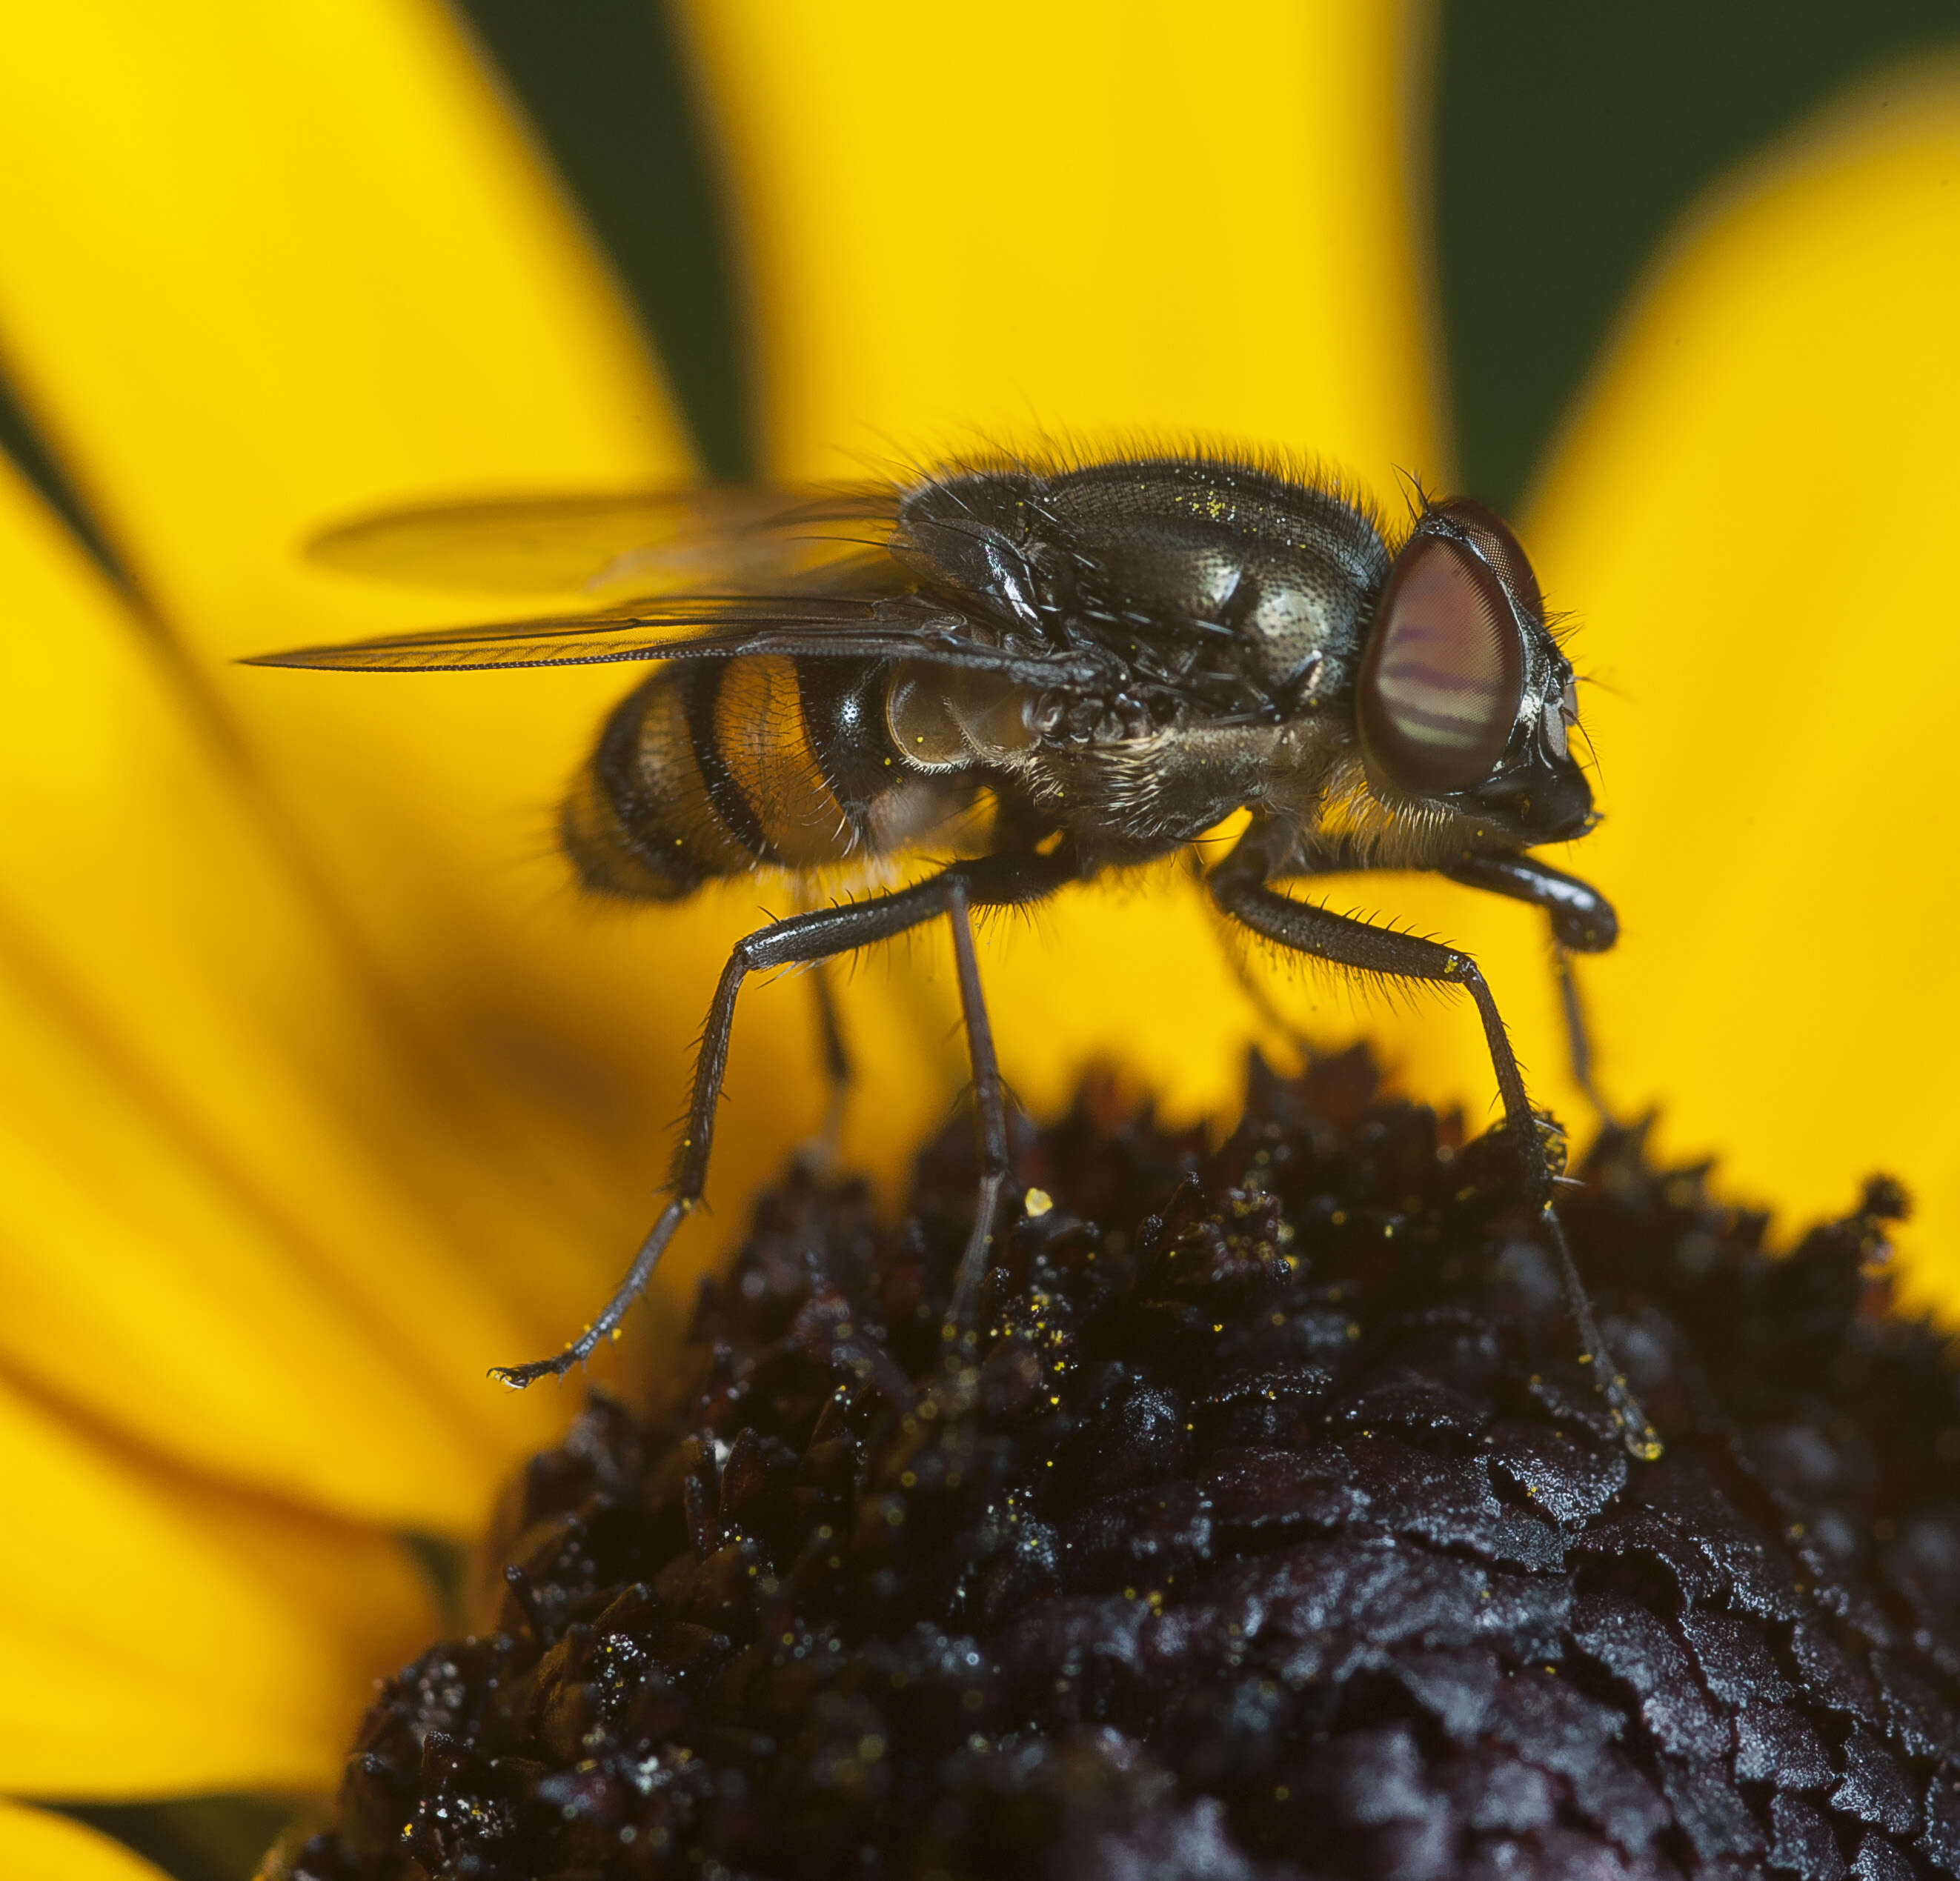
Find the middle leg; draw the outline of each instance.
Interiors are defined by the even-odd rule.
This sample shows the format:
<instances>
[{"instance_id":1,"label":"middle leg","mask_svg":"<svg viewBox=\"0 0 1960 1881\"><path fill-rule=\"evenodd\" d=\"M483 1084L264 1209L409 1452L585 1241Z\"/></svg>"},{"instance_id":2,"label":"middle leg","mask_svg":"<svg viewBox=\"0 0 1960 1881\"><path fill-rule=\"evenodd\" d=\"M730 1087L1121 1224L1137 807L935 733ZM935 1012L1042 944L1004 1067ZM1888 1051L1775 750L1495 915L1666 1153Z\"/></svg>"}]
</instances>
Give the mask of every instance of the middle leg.
<instances>
[{"instance_id":1,"label":"middle leg","mask_svg":"<svg viewBox=\"0 0 1960 1881\"><path fill-rule=\"evenodd\" d=\"M1452 879L1545 909L1549 917L1554 952L1554 964L1572 1076L1601 1120L1610 1125L1612 1116L1596 1085L1592 1053L1573 955L1610 950L1618 938L1617 917L1607 900L1583 880L1525 855L1472 857L1446 871Z\"/></svg>"},{"instance_id":2,"label":"middle leg","mask_svg":"<svg viewBox=\"0 0 1960 1881\"><path fill-rule=\"evenodd\" d=\"M1630 1454L1650 1461L1660 1454L1660 1441L1605 1346L1553 1203L1554 1179L1514 1052L1487 983L1473 959L1460 951L1416 936L1384 929L1293 899L1269 886L1257 848L1236 863L1230 858L1211 877L1212 892L1223 910L1262 936L1285 947L1369 972L1462 986L1476 1005L1528 1197L1556 1262L1567 1307L1580 1334L1581 1362L1589 1366Z\"/></svg>"}]
</instances>

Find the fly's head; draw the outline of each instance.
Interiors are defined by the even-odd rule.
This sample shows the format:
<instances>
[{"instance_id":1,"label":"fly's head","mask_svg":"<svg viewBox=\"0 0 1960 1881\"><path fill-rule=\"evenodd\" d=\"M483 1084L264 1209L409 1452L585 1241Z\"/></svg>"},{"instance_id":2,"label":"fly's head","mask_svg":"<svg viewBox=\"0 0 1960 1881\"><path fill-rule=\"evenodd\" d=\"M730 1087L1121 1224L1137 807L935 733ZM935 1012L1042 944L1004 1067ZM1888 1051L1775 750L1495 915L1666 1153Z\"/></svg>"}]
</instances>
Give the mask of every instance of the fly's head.
<instances>
[{"instance_id":1,"label":"fly's head","mask_svg":"<svg viewBox=\"0 0 1960 1881\"><path fill-rule=\"evenodd\" d=\"M1351 840L1411 866L1434 866L1479 850L1514 851L1582 836L1596 821L1589 786L1570 746L1577 712L1573 669L1547 629L1539 585L1517 537L1491 510L1466 498L1429 504L1395 558L1368 624L1354 691L1356 748L1329 806L1333 819Z\"/></svg>"}]
</instances>

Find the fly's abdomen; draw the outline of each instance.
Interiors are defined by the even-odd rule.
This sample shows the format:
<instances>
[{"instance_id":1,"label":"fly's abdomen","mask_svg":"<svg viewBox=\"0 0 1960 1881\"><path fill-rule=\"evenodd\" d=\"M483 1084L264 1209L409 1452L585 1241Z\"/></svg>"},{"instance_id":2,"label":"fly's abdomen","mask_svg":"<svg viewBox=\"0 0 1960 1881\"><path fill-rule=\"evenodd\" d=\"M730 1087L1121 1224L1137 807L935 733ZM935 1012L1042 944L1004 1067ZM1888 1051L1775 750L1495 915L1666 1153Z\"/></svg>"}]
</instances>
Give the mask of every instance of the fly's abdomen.
<instances>
[{"instance_id":1,"label":"fly's abdomen","mask_svg":"<svg viewBox=\"0 0 1960 1881\"><path fill-rule=\"evenodd\" d=\"M718 812L696 754L686 694L704 681L718 681L719 669L660 670L622 701L607 720L592 757L574 782L560 812L560 840L584 888L635 899L670 900L683 897L708 879L739 872L752 865L752 856Z\"/></svg>"},{"instance_id":2,"label":"fly's abdomen","mask_svg":"<svg viewBox=\"0 0 1960 1881\"><path fill-rule=\"evenodd\" d=\"M760 656L680 666L657 672L617 707L561 813L561 838L586 888L635 899L676 900L708 881L772 865L796 870L819 869L893 847L892 836L912 833L918 819L893 817L894 801L917 785L893 761L884 725L885 672L853 662Z\"/></svg>"}]
</instances>

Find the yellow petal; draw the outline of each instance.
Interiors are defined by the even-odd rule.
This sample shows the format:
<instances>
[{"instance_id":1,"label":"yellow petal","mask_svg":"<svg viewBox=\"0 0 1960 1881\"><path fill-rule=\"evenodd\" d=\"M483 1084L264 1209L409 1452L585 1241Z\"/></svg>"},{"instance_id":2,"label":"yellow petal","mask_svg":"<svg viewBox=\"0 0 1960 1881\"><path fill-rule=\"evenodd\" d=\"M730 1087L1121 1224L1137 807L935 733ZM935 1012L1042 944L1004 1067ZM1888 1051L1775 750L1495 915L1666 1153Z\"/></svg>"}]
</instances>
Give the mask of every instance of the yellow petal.
<instances>
[{"instance_id":1,"label":"yellow petal","mask_svg":"<svg viewBox=\"0 0 1960 1881\"><path fill-rule=\"evenodd\" d=\"M67 1818L15 1804L0 1802L0 1871L24 1877L59 1877L61 1881L168 1881L159 1870L106 1835Z\"/></svg>"},{"instance_id":2,"label":"yellow petal","mask_svg":"<svg viewBox=\"0 0 1960 1881\"><path fill-rule=\"evenodd\" d=\"M0 75L0 160L21 183L0 204L0 234L11 260L0 292L0 331L24 392L173 634L208 661L427 618L441 609L304 566L301 546L327 523L388 503L484 491L634 483L681 475L687 462L666 403L608 283L442 8L431 0L308 0L275 9L220 3L169 21L135 4L43 16ZM291 682L219 664L212 678L363 936L433 1000L466 934L476 945L558 882L532 867L546 805L609 682L423 688Z\"/></svg>"},{"instance_id":3,"label":"yellow petal","mask_svg":"<svg viewBox=\"0 0 1960 1881\"><path fill-rule=\"evenodd\" d=\"M1398 470L1441 475L1413 155L1424 112L1425 8L1269 3L1211 10L1127 0L930 9L865 0L782 8L762 0L694 0L682 9L726 151L740 248L754 308L769 461L788 475L833 475L973 447L1064 438L1089 447L1179 447L1192 437L1233 440L1325 459L1400 511ZM986 980L1007 1072L1025 1098L1052 1105L1087 1056L1112 1051L1183 1108L1233 1105L1252 1015L1223 962L1211 918L1175 875L1135 888L1061 897L1024 933L1008 920L989 929ZM867 1061L882 1062L928 1020L861 999L853 1009ZM923 1117L915 1091L882 1077L864 1106L883 1120ZM951 983L943 952L932 950L938 1004Z\"/></svg>"},{"instance_id":4,"label":"yellow petal","mask_svg":"<svg viewBox=\"0 0 1960 1881\"><path fill-rule=\"evenodd\" d=\"M1960 893L1947 818L1960 655L1953 618L1960 585L1960 361L1952 332L1960 276L1960 65L1898 74L1723 191L1680 237L1584 405L1548 480L1531 537L1554 602L1580 612L1579 659L1604 682L1586 697L1600 748L1606 825L1586 846L1587 864L1621 907L1624 942L1591 973L1608 1088L1622 1106L1661 1105L1663 1142L1675 1154L1717 1154L1729 1190L1780 1205L1786 1222L1846 1207L1867 1171L1895 1170L1917 1192L1920 1211L1909 1239L1925 1280L1949 1297L1960 1278L1960 1103L1952 1075L1960 1029L1949 983Z\"/></svg>"},{"instance_id":5,"label":"yellow petal","mask_svg":"<svg viewBox=\"0 0 1960 1881\"><path fill-rule=\"evenodd\" d=\"M578 1224L523 1212L496 1190L484 1145L417 1072L412 1047L322 926L315 902L155 645L10 471L0 470L0 575L13 627L0 646L0 1262L12 1309L0 1324L0 1349L22 1373L151 1446L284 1495L402 1524L467 1528L515 1447L538 1440L551 1414L487 1386L485 1366L555 1338L599 1285L606 1258L576 1238ZM485 1285L487 1260L501 1256L508 1284Z\"/></svg>"},{"instance_id":6,"label":"yellow petal","mask_svg":"<svg viewBox=\"0 0 1960 1881\"><path fill-rule=\"evenodd\" d=\"M339 513L417 494L654 476L686 461L672 418L609 285L442 8L422 0L310 0L269 11L221 0L167 21L138 4L113 4L28 27L4 78L4 147L17 183L1 213L12 263L1 303L14 369L139 572L187 634L236 653L282 625L280 575L305 535Z\"/></svg>"},{"instance_id":7,"label":"yellow petal","mask_svg":"<svg viewBox=\"0 0 1960 1881\"><path fill-rule=\"evenodd\" d=\"M393 1460L366 1466L361 1419L274 1412L263 1430L221 1419L201 1451L263 1435L262 1464L288 1492L446 1527L471 1520L498 1459L531 1444L563 1401L514 1402L482 1381L485 1365L537 1352L572 1331L644 1223L698 1011L689 962L711 976L718 939L697 948L691 914L666 929L598 920L574 904L548 840L549 805L618 678L590 673L431 685L191 667L187 691L153 664L132 675L124 618L95 622L94 671L55 672L37 691L18 764L46 819L14 831L11 888L40 961L59 973L108 1042L192 1114L198 1155L242 1169L254 1203L341 1292L311 1351L274 1339L261 1363L298 1379L341 1356L358 1323L371 1347L345 1389L361 1399L384 1352L403 1376L375 1405L431 1399ZM19 183L0 200L0 333L37 411L173 632L202 659L437 617L299 562L298 545L323 523L387 500L501 488L647 481L685 467L670 418L610 291L441 9L418 0L336 0L272 10L220 5L167 23L135 5L42 17L0 73L0 159ZM45 640L22 660L60 656L78 578L22 521L14 571L44 615ZM131 1126L83 1117L66 1153L115 1155ZM234 1311L304 1323L302 1290L276 1311L247 1287ZM473 1445L474 1463L435 1472L428 1458ZM207 1274L204 1318L230 1310Z\"/></svg>"},{"instance_id":8,"label":"yellow petal","mask_svg":"<svg viewBox=\"0 0 1960 1881\"><path fill-rule=\"evenodd\" d=\"M924 11L895 0L838 0L786 9L758 0L698 0L685 8L725 142L757 328L771 462L795 475L835 475L860 459L1064 434L1090 440L1223 436L1324 456L1392 495L1396 467L1433 469L1437 448L1407 167L1421 9L1269 1L1217 11L1123 0L1059 7L1032 0Z\"/></svg>"},{"instance_id":9,"label":"yellow petal","mask_svg":"<svg viewBox=\"0 0 1960 1881\"><path fill-rule=\"evenodd\" d=\"M0 1449L8 1458L6 1520L0 1527L0 1655L7 1667L7 1703L0 1708L0 1784L17 1794L102 1798L203 1790L315 1789L331 1785L374 1679L406 1660L434 1631L428 1598L404 1551L388 1537L221 1491L81 1433L69 1416L0 1386Z\"/></svg>"}]
</instances>

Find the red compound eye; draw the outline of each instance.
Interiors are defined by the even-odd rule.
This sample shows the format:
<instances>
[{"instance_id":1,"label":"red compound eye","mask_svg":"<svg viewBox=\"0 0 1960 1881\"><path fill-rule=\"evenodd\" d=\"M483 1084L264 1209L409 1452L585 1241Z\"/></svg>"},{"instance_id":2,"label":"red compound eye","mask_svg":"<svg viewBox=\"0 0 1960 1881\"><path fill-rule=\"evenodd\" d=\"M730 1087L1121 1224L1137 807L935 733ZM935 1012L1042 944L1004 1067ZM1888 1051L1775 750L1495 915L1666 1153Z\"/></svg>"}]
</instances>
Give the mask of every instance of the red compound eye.
<instances>
[{"instance_id":1,"label":"red compound eye","mask_svg":"<svg viewBox=\"0 0 1960 1881\"><path fill-rule=\"evenodd\" d=\"M1385 591L1361 669L1357 696L1360 729L1367 753L1393 786L1412 794L1430 795L1465 790L1484 780L1503 755L1516 717L1522 690L1522 648L1510 602L1491 568L1467 547L1441 536L1419 536L1402 551Z\"/></svg>"},{"instance_id":2,"label":"red compound eye","mask_svg":"<svg viewBox=\"0 0 1960 1881\"><path fill-rule=\"evenodd\" d=\"M1471 498L1446 499L1433 506L1433 513L1446 516L1467 535L1496 573L1522 611L1535 621L1544 620L1544 603L1537 578L1521 543L1507 523L1491 509Z\"/></svg>"}]
</instances>

